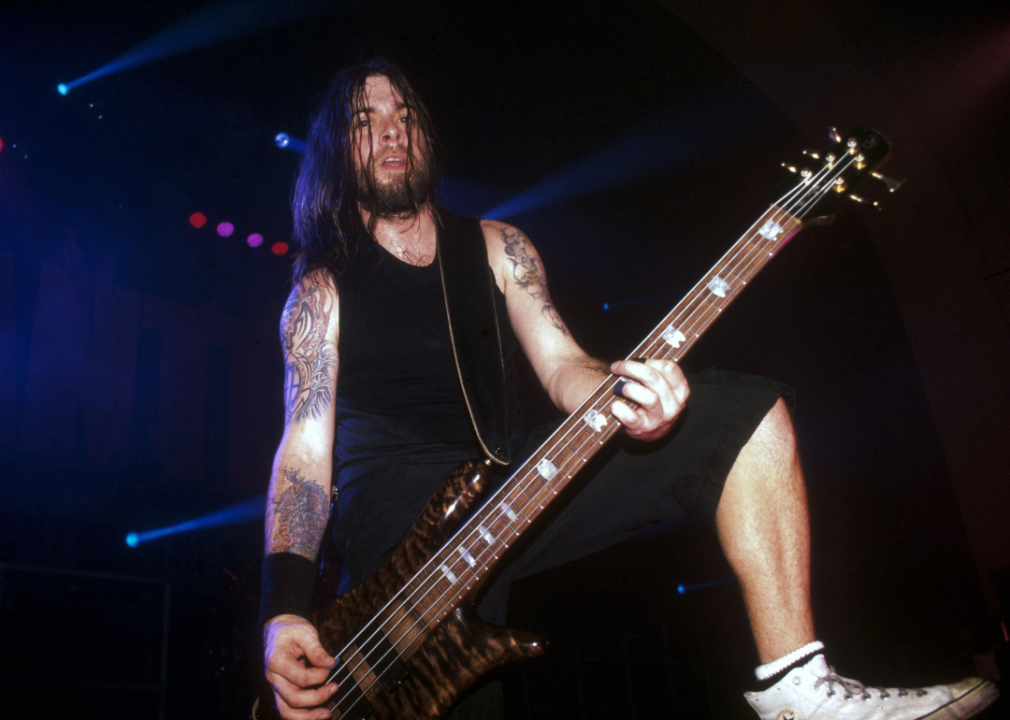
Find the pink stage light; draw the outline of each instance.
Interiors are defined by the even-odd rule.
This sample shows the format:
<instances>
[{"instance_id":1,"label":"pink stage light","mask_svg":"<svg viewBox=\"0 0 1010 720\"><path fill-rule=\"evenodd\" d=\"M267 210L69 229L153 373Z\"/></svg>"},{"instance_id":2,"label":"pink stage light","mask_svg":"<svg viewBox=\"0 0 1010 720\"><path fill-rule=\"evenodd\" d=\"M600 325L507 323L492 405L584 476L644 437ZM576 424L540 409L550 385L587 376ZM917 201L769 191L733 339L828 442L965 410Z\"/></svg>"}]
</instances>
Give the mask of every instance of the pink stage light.
<instances>
[{"instance_id":1,"label":"pink stage light","mask_svg":"<svg viewBox=\"0 0 1010 720\"><path fill-rule=\"evenodd\" d=\"M219 236L224 237L230 237L234 231L234 227L232 223L228 222L221 222L217 227L217 232Z\"/></svg>"},{"instance_id":2,"label":"pink stage light","mask_svg":"<svg viewBox=\"0 0 1010 720\"><path fill-rule=\"evenodd\" d=\"M261 246L264 240L263 236L258 233L253 233L248 236L247 241L248 245L255 248Z\"/></svg>"}]
</instances>

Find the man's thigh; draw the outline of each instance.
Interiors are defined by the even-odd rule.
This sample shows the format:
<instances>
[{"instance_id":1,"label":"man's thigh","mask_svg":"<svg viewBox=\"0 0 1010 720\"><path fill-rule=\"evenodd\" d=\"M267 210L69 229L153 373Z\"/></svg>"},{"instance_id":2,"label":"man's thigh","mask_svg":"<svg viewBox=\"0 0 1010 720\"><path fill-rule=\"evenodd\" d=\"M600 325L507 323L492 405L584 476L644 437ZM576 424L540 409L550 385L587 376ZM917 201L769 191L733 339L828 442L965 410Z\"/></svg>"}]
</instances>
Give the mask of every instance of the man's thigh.
<instances>
[{"instance_id":1,"label":"man's thigh","mask_svg":"<svg viewBox=\"0 0 1010 720\"><path fill-rule=\"evenodd\" d=\"M792 404L792 390L787 386L765 378L711 368L689 378L691 396L673 431L661 441L650 443L635 442L622 435L616 437L588 463L565 496L558 499L559 508L549 507L544 522L532 529L535 535L502 575L505 583L578 559L630 537L659 521L690 516L712 524L727 475L741 450L769 410L781 396ZM534 433L527 445L527 455L532 453L545 438L545 433ZM492 587L488 599L495 594L502 603L502 591Z\"/></svg>"}]
</instances>

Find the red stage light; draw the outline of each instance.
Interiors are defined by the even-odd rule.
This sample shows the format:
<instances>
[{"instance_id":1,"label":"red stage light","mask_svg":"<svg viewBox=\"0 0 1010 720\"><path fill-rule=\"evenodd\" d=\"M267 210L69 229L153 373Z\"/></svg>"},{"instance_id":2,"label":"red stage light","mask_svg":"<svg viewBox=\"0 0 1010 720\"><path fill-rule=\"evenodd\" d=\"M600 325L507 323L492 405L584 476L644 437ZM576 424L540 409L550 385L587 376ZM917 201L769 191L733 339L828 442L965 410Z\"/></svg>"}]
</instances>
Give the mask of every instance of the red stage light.
<instances>
[{"instance_id":1,"label":"red stage light","mask_svg":"<svg viewBox=\"0 0 1010 720\"><path fill-rule=\"evenodd\" d=\"M2 138L0 138L0 150L2 150L4 145L3 142Z\"/></svg>"},{"instance_id":2,"label":"red stage light","mask_svg":"<svg viewBox=\"0 0 1010 720\"><path fill-rule=\"evenodd\" d=\"M273 245L271 249L273 253L278 256L284 256L288 251L288 244L284 242L278 242Z\"/></svg>"},{"instance_id":3,"label":"red stage light","mask_svg":"<svg viewBox=\"0 0 1010 720\"><path fill-rule=\"evenodd\" d=\"M206 224L207 220L206 216L203 213L197 212L189 215L189 223L195 228L202 228Z\"/></svg>"}]
</instances>

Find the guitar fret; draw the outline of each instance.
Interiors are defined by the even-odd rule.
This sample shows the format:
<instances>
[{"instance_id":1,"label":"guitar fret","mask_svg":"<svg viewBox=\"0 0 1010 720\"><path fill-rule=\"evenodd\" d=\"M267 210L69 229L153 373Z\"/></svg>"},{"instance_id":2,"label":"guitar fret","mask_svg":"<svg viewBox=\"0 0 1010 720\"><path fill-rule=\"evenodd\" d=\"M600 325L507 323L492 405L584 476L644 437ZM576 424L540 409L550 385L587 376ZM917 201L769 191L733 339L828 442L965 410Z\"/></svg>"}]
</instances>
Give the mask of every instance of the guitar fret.
<instances>
[{"instance_id":1,"label":"guitar fret","mask_svg":"<svg viewBox=\"0 0 1010 720\"><path fill-rule=\"evenodd\" d=\"M570 443L567 444L568 449L572 451L576 455L578 456L582 463L586 462L587 458L583 456L575 446ZM568 473L573 475L574 473Z\"/></svg>"},{"instance_id":2,"label":"guitar fret","mask_svg":"<svg viewBox=\"0 0 1010 720\"><path fill-rule=\"evenodd\" d=\"M539 501L537 492L525 485L520 485L519 490L527 496L530 500L538 505L541 509L543 506Z\"/></svg>"}]
</instances>

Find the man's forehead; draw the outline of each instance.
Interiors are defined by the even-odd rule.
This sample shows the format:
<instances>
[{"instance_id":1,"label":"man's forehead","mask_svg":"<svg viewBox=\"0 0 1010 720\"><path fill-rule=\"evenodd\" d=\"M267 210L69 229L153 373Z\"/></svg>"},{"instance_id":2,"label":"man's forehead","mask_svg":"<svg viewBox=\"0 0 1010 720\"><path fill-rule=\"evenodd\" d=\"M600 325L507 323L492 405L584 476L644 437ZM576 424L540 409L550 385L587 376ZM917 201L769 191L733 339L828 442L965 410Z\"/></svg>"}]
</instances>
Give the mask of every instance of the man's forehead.
<instances>
[{"instance_id":1,"label":"man's forehead","mask_svg":"<svg viewBox=\"0 0 1010 720\"><path fill-rule=\"evenodd\" d=\"M398 108L406 106L400 94L385 75L378 74L370 76L366 79L361 101L362 107L358 110L366 110L390 103Z\"/></svg>"}]
</instances>

